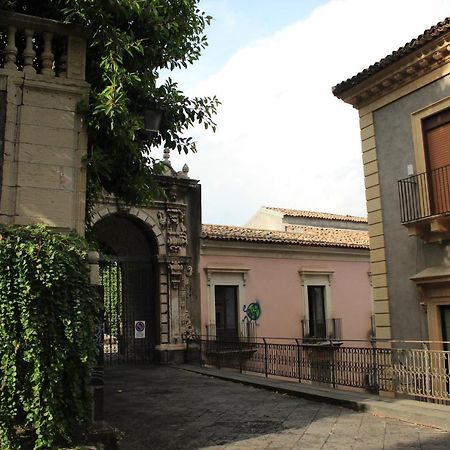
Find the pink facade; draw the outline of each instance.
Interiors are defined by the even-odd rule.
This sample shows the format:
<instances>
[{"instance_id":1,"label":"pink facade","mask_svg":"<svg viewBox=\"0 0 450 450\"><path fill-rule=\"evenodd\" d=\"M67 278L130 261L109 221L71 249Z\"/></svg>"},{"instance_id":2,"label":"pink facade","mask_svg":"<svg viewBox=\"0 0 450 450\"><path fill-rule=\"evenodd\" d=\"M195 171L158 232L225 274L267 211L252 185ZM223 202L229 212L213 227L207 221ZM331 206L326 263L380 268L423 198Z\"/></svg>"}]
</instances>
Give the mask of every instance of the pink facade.
<instances>
[{"instance_id":1,"label":"pink facade","mask_svg":"<svg viewBox=\"0 0 450 450\"><path fill-rule=\"evenodd\" d=\"M200 265L201 305L202 334L207 334L207 325L215 323L215 296L218 292L216 287L225 285L236 286L238 315L238 319L241 323L245 317L244 307L250 303L258 301L261 308L261 314L256 327L258 337L302 337L302 320L310 318L308 314L308 286L319 286L325 297L326 320L341 319L341 339L368 339L371 331L372 302L370 288L369 258L367 249L319 247L290 244L263 243L257 242L221 241L203 238L202 243Z\"/></svg>"}]
</instances>

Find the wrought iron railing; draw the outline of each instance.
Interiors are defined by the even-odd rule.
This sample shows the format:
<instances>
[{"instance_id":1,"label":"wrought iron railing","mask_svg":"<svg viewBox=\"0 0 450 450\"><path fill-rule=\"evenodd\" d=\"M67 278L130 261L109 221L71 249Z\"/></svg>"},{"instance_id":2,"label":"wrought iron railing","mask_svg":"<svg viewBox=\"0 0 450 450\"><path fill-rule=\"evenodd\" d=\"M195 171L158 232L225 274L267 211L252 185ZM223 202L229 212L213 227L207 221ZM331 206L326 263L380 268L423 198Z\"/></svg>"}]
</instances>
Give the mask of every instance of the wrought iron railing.
<instances>
[{"instance_id":1,"label":"wrought iron railing","mask_svg":"<svg viewBox=\"0 0 450 450\"><path fill-rule=\"evenodd\" d=\"M218 327L214 324L210 324L206 325L207 335L208 339L212 340L233 341L240 341L244 340L248 342L252 342L256 340L257 334L256 335L257 326L255 322L245 321L233 327L226 328Z\"/></svg>"},{"instance_id":2,"label":"wrought iron railing","mask_svg":"<svg viewBox=\"0 0 450 450\"><path fill-rule=\"evenodd\" d=\"M411 396L415 399L450 404L450 351L432 350L424 343L401 341L352 341L336 342L331 339L313 343L308 340L290 339L259 338L250 344L243 341L215 341L203 336L187 341L188 353L187 362L199 362L203 365L222 368L227 367L270 376L285 377L292 380L325 383L333 387L361 388L372 392L387 391Z\"/></svg>"},{"instance_id":3,"label":"wrought iron railing","mask_svg":"<svg viewBox=\"0 0 450 450\"><path fill-rule=\"evenodd\" d=\"M417 221L428 217L450 213L450 165L448 165L426 172L410 176L404 179L398 181L399 198L400 202L401 222L405 223Z\"/></svg>"},{"instance_id":4,"label":"wrought iron railing","mask_svg":"<svg viewBox=\"0 0 450 450\"><path fill-rule=\"evenodd\" d=\"M338 340L342 339L342 319L334 318L332 319L328 319L324 321L316 321L302 320L301 323L302 339L329 339Z\"/></svg>"}]
</instances>

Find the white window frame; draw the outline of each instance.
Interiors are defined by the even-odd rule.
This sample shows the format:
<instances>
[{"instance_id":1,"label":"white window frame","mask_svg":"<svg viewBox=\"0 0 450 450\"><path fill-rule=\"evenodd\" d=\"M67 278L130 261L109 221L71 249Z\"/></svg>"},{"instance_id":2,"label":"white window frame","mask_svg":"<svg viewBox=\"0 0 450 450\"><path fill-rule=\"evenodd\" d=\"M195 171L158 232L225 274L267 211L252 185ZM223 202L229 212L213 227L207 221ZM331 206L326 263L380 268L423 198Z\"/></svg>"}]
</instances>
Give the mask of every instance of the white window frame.
<instances>
[{"instance_id":1,"label":"white window frame","mask_svg":"<svg viewBox=\"0 0 450 450\"><path fill-rule=\"evenodd\" d=\"M237 286L237 300L238 316L239 324L243 318L243 307L246 303L246 297L245 290L249 268L235 267L211 267L209 266L204 269L206 274L208 290L208 325L216 325L215 296L215 285L233 286Z\"/></svg>"},{"instance_id":2,"label":"white window frame","mask_svg":"<svg viewBox=\"0 0 450 450\"><path fill-rule=\"evenodd\" d=\"M333 318L332 309L332 299L331 290L332 276L334 271L330 269L308 268L302 268L298 271L300 277L301 291L303 302L304 320L307 321L309 320L308 286L325 286L325 313L326 325L328 321ZM327 328L327 335L329 331ZM308 332L310 330L304 330Z\"/></svg>"}]
</instances>

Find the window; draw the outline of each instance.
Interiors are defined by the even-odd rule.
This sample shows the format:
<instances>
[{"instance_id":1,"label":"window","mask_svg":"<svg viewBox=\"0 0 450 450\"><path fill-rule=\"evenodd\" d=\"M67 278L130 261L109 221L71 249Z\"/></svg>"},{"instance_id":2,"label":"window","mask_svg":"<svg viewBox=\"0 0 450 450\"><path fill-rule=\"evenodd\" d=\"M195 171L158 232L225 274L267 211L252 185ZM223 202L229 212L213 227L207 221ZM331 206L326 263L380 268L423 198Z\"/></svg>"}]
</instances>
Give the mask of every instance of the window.
<instances>
[{"instance_id":1,"label":"window","mask_svg":"<svg viewBox=\"0 0 450 450\"><path fill-rule=\"evenodd\" d=\"M426 118L423 121L422 127L424 135L425 156L428 180L430 208L432 214L441 214L450 211L450 110L448 109Z\"/></svg>"},{"instance_id":2,"label":"window","mask_svg":"<svg viewBox=\"0 0 450 450\"><path fill-rule=\"evenodd\" d=\"M238 317L238 286L216 285L215 288L215 296L216 336L223 338L231 338L239 336Z\"/></svg>"},{"instance_id":3,"label":"window","mask_svg":"<svg viewBox=\"0 0 450 450\"><path fill-rule=\"evenodd\" d=\"M325 286L321 286L307 285L308 298L309 320L309 336L316 338L327 338L325 307Z\"/></svg>"},{"instance_id":4,"label":"window","mask_svg":"<svg viewBox=\"0 0 450 450\"><path fill-rule=\"evenodd\" d=\"M226 336L227 333L236 336L240 333L239 326L242 320L242 307L246 303L245 288L247 276L249 269L241 267L226 267L209 265L204 269L206 274L208 289L208 299L207 308L208 320L205 331L207 335L213 337Z\"/></svg>"},{"instance_id":5,"label":"window","mask_svg":"<svg viewBox=\"0 0 450 450\"><path fill-rule=\"evenodd\" d=\"M302 289L303 305L303 319L301 322L301 333L303 337L319 339L341 339L341 319L333 318L331 304L331 282L333 271L328 269L312 268L301 268L299 272Z\"/></svg>"},{"instance_id":6,"label":"window","mask_svg":"<svg viewBox=\"0 0 450 450\"><path fill-rule=\"evenodd\" d=\"M412 127L415 156L415 170L413 170L409 160L404 161L404 174L408 174L407 178L400 179L398 183L402 224L407 226L410 235L419 236L427 242L432 242L450 237L450 219L447 213L450 212L450 95L411 114ZM405 150L404 157L409 153Z\"/></svg>"}]
</instances>

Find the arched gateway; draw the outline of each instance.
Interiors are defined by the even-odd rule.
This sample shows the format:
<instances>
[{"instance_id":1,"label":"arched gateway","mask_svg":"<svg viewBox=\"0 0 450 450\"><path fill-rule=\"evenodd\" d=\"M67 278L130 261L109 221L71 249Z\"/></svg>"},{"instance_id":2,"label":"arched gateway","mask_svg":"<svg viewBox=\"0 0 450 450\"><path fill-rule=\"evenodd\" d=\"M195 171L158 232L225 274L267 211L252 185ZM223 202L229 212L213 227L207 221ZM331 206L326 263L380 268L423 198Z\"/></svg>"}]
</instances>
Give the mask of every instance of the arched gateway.
<instances>
[{"instance_id":1,"label":"arched gateway","mask_svg":"<svg viewBox=\"0 0 450 450\"><path fill-rule=\"evenodd\" d=\"M158 182L165 192L164 199L156 200L150 207L132 207L119 203L110 197L97 204L93 217L93 231L100 248L100 278L104 294L104 364L163 362L182 361L185 345L182 339L200 329L200 312L198 266L201 225L200 204L200 186L196 180L190 180L184 172L176 174L168 164L167 176L158 177Z\"/></svg>"}]
</instances>

